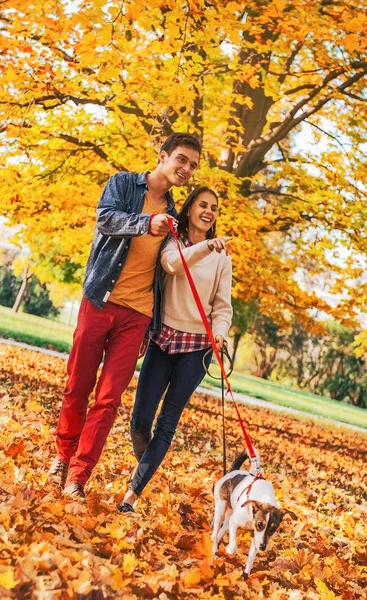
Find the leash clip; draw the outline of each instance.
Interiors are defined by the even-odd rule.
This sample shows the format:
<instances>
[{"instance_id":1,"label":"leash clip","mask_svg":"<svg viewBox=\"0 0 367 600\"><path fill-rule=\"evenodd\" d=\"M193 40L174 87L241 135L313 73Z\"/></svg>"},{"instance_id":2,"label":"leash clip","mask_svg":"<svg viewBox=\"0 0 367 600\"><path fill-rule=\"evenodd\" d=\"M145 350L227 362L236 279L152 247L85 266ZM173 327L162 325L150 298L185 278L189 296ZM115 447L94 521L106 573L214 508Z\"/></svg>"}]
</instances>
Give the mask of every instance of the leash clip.
<instances>
[{"instance_id":1,"label":"leash clip","mask_svg":"<svg viewBox=\"0 0 367 600\"><path fill-rule=\"evenodd\" d=\"M169 219L168 220L170 229L173 236L173 237L177 238L178 234L178 223L175 221L174 221L173 217L169 217Z\"/></svg>"},{"instance_id":2,"label":"leash clip","mask_svg":"<svg viewBox=\"0 0 367 600\"><path fill-rule=\"evenodd\" d=\"M262 472L260 466L259 461L257 457L255 457L250 459L254 467L256 473L256 477L261 478L262 476Z\"/></svg>"}]
</instances>

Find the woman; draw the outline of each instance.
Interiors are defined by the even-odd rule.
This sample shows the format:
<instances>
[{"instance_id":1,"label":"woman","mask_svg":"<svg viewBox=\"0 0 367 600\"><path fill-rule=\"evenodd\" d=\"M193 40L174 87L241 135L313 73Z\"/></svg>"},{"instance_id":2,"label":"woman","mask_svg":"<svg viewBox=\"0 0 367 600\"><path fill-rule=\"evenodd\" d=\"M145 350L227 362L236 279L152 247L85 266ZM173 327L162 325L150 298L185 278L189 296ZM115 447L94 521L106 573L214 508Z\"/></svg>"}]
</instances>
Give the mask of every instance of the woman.
<instances>
[{"instance_id":1,"label":"woman","mask_svg":"<svg viewBox=\"0 0 367 600\"><path fill-rule=\"evenodd\" d=\"M162 251L160 260L165 273L163 282L162 327L160 332L151 333L148 349L141 369L130 427L134 452L139 463L135 469L125 497L118 509L122 512L131 512L136 501L162 461L170 445L184 407L204 376L203 357L211 345L187 280L175 240L171 238ZM229 237L215 237L218 208L218 197L214 191L205 186L191 192L178 215L179 243L193 278L219 349L223 346L231 323L232 312L231 303L231 260L228 255L227 244ZM160 401L166 389L166 394L152 436L151 431L154 418ZM212 351L206 358L207 366L211 361Z\"/></svg>"}]
</instances>

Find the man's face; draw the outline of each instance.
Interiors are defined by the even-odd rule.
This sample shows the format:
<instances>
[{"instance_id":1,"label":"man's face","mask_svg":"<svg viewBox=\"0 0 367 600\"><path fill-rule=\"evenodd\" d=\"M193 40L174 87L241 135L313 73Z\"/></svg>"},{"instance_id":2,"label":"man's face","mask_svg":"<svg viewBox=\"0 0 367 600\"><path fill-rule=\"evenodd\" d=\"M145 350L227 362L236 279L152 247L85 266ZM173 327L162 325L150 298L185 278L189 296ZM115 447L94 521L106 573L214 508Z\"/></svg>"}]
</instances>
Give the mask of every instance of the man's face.
<instances>
[{"instance_id":1,"label":"man's face","mask_svg":"<svg viewBox=\"0 0 367 600\"><path fill-rule=\"evenodd\" d=\"M200 157L198 152L191 147L183 146L179 146L173 150L169 156L165 151L161 152L159 157L161 168L161 172L166 178L171 185L180 186L187 184L194 171L198 166Z\"/></svg>"}]
</instances>

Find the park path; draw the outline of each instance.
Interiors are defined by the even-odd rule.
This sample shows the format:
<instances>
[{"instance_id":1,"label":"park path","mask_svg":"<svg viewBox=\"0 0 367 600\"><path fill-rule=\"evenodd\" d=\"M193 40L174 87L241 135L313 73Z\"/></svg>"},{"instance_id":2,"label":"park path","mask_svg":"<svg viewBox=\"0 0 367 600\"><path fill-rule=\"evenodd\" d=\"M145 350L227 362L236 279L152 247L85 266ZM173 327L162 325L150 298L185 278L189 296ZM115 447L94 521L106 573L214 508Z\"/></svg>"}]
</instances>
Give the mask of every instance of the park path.
<instances>
[{"instance_id":1,"label":"park path","mask_svg":"<svg viewBox=\"0 0 367 600\"><path fill-rule=\"evenodd\" d=\"M311 413L283 406L267 401L256 398L237 392L232 392L236 401L246 404L270 410L303 416L311 419L315 421L320 421L332 424L336 426L367 433L367 429L335 420L329 419L325 417L315 415ZM42 353L47 355L61 358L67 361L69 354L60 352L45 348L34 346L11 339L0 337L0 343L11 345ZM214 387L209 387L199 386L195 392L205 395L209 395L212 397L221 397L221 390ZM135 370L134 376L139 377L139 371Z\"/></svg>"}]
</instances>

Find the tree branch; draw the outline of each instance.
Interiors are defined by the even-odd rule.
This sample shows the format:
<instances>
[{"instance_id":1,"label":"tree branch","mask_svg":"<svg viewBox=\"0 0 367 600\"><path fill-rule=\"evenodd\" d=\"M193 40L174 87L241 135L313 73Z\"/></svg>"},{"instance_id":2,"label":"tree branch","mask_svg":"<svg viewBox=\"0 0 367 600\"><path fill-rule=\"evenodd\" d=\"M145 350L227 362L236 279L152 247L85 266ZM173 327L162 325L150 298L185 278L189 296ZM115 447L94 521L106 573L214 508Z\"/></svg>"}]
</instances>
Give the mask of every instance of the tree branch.
<instances>
[{"instance_id":1,"label":"tree branch","mask_svg":"<svg viewBox=\"0 0 367 600\"><path fill-rule=\"evenodd\" d=\"M78 151L77 149L71 151L67 157L55 168L53 170L40 175L37 175L36 178L41 180L46 178L52 175L56 172L68 161L71 156L75 155Z\"/></svg>"},{"instance_id":2,"label":"tree branch","mask_svg":"<svg viewBox=\"0 0 367 600\"><path fill-rule=\"evenodd\" d=\"M305 119L304 122L310 125L318 130L327 136L331 138L337 142L341 147L346 154L347 154L347 151L342 143L343 142L340 142L338 138L335 136L326 131L319 126L313 123L307 119Z\"/></svg>"},{"instance_id":3,"label":"tree branch","mask_svg":"<svg viewBox=\"0 0 367 600\"><path fill-rule=\"evenodd\" d=\"M365 98L363 97L348 91L343 91L342 93L347 96L353 99L363 102L367 102L367 98Z\"/></svg>"},{"instance_id":4,"label":"tree branch","mask_svg":"<svg viewBox=\"0 0 367 600\"><path fill-rule=\"evenodd\" d=\"M285 92L284 95L290 95L298 92L304 89L314 89L316 85L312 84L304 84L292 89Z\"/></svg>"},{"instance_id":5,"label":"tree branch","mask_svg":"<svg viewBox=\"0 0 367 600\"><path fill-rule=\"evenodd\" d=\"M59 134L54 136L53 136L64 140L68 142L76 145L81 148L90 148L94 153L107 162L112 166L118 171L128 171L123 167L115 163L115 162L110 160L108 156L101 147L94 143L89 141L82 141L75 137L67 134Z\"/></svg>"},{"instance_id":6,"label":"tree branch","mask_svg":"<svg viewBox=\"0 0 367 600\"><path fill-rule=\"evenodd\" d=\"M298 42L289 57L286 63L284 71L279 77L278 80L280 84L284 83L284 82L286 78L289 73L290 68L294 61L298 53L301 49L303 45L302 42Z\"/></svg>"},{"instance_id":7,"label":"tree branch","mask_svg":"<svg viewBox=\"0 0 367 600\"><path fill-rule=\"evenodd\" d=\"M71 100L77 105L84 105L89 104L101 106L105 106L107 102L113 99L115 95L107 96L102 100L86 98L81 98L59 92L54 88L54 94L50 94L36 98L33 98L31 102L37 105L41 105L46 110L50 108L50 107L45 106L45 103L49 101L58 100L61 104L65 104L66 102ZM13 106L17 106L20 108L24 108L29 106L30 102L18 103L20 102L12 101L7 102L5 101L0 101L0 104L5 104ZM52 108L60 105L52 105L51 109Z\"/></svg>"},{"instance_id":8,"label":"tree branch","mask_svg":"<svg viewBox=\"0 0 367 600\"><path fill-rule=\"evenodd\" d=\"M176 74L177 78L179 74L179 70L182 69L181 64L184 48L185 48L187 31L188 21L190 14L190 5L188 1L189 0L186 0L187 7L187 11L184 28L183 39L179 55L179 59Z\"/></svg>"},{"instance_id":9,"label":"tree branch","mask_svg":"<svg viewBox=\"0 0 367 600\"><path fill-rule=\"evenodd\" d=\"M338 86L332 88L331 92L321 98L316 104L305 110L297 117L295 115L323 90L327 87L330 82L336 79L346 71L346 67L341 68L333 71L326 76L321 84L314 89L309 95L298 102L293 108L288 115L274 132L273 128L269 134L252 141L248 146L248 152L245 153L236 170L237 176L242 176L243 169L251 157L257 149L256 155L252 159L255 165L259 163L267 152L274 144L282 139L295 127L300 123L318 111L333 98L336 92L342 92L363 77L364 77L367 71L367 63L363 61L354 62L355 66L361 69L361 72L356 73Z\"/></svg>"},{"instance_id":10,"label":"tree branch","mask_svg":"<svg viewBox=\"0 0 367 600\"><path fill-rule=\"evenodd\" d=\"M298 200L304 202L304 199L298 196L284 192L281 192L275 189L271 188L258 188L252 190L246 191L246 195L261 194L265 193L268 194L272 194L274 195L287 197Z\"/></svg>"}]
</instances>

